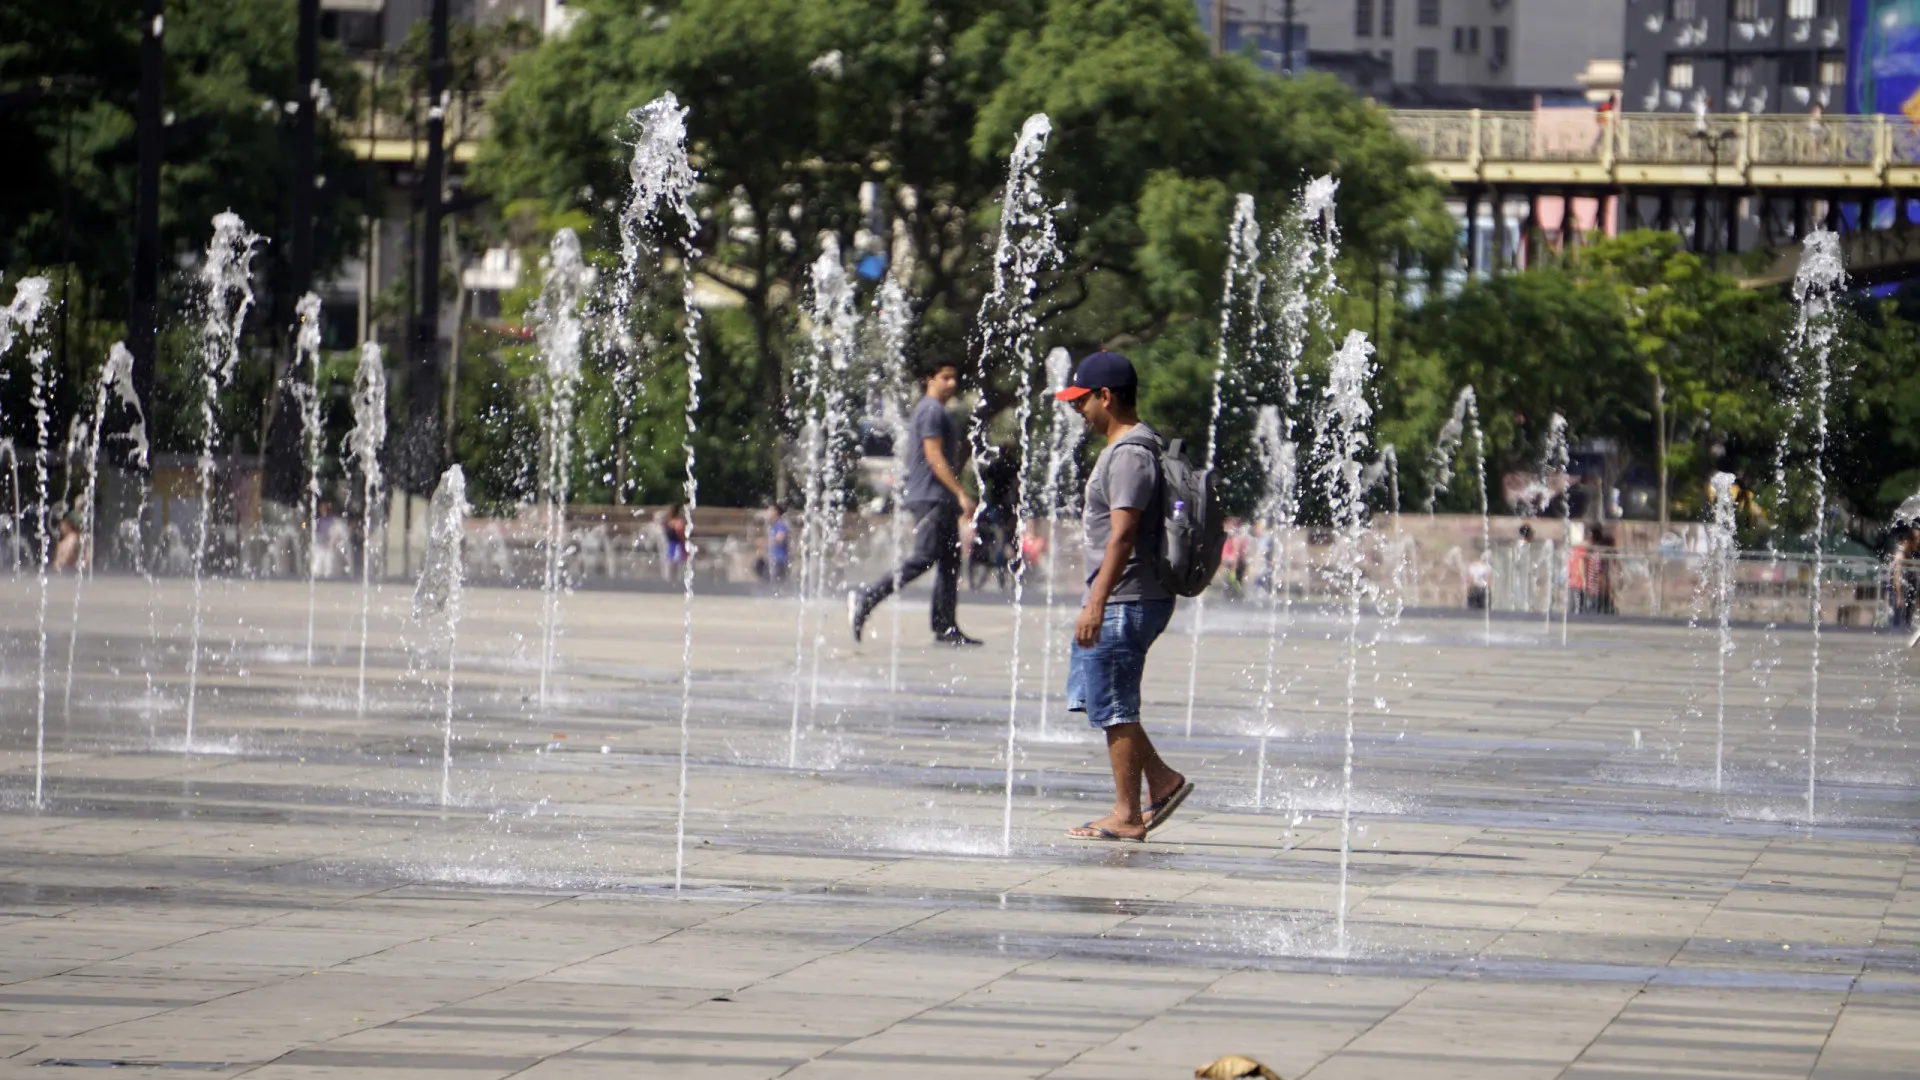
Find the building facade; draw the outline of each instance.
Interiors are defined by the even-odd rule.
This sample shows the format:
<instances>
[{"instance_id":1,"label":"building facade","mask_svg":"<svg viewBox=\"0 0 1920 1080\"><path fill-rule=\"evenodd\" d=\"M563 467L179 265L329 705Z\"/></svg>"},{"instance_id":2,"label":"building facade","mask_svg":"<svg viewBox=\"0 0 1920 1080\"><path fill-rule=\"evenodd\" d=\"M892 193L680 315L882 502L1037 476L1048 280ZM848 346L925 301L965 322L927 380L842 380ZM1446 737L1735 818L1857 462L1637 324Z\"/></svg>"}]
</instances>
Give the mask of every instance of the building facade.
<instances>
[{"instance_id":1,"label":"building facade","mask_svg":"<svg viewBox=\"0 0 1920 1080\"><path fill-rule=\"evenodd\" d=\"M1848 49L1853 0L1628 0L1625 25L1623 107L1632 112L1693 111L1760 114L1803 114L1847 111Z\"/></svg>"},{"instance_id":2,"label":"building facade","mask_svg":"<svg viewBox=\"0 0 1920 1080\"><path fill-rule=\"evenodd\" d=\"M1619 58L1619 27L1626 0L1217 0L1225 4L1226 50L1233 51L1251 42L1263 58L1279 57L1290 26L1296 53L1306 52L1306 67L1333 72L1362 93L1402 107L1453 105L1528 108L1535 96L1580 98L1584 92L1578 78L1592 61ZM1211 27L1212 0L1199 0L1204 25Z\"/></svg>"}]
</instances>

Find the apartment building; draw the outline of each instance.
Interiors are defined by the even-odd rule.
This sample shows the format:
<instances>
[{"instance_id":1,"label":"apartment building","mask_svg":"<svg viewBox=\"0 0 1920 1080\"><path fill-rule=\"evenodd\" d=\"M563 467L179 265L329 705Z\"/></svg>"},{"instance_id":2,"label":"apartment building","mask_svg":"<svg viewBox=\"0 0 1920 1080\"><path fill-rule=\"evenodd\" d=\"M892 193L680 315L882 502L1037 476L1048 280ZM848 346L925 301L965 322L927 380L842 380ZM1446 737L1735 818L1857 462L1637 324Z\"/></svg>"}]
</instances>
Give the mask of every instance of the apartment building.
<instances>
[{"instance_id":1,"label":"apartment building","mask_svg":"<svg viewBox=\"0 0 1920 1080\"><path fill-rule=\"evenodd\" d=\"M1852 0L1627 0L1625 22L1623 104L1628 111L1693 111L1703 108L1716 112L1781 113L1839 112L1848 110L1848 48ZM1867 4L1892 9L1901 5Z\"/></svg>"},{"instance_id":2,"label":"apartment building","mask_svg":"<svg viewBox=\"0 0 1920 1080\"><path fill-rule=\"evenodd\" d=\"M1221 0L1229 50L1254 41L1263 55L1277 56L1290 27L1296 53L1305 52L1307 67L1337 74L1361 92L1396 105L1484 105L1492 107L1530 107L1534 95L1581 97L1579 78L1592 61L1618 59L1625 0ZM1211 0L1200 0L1203 20L1211 20Z\"/></svg>"}]
</instances>

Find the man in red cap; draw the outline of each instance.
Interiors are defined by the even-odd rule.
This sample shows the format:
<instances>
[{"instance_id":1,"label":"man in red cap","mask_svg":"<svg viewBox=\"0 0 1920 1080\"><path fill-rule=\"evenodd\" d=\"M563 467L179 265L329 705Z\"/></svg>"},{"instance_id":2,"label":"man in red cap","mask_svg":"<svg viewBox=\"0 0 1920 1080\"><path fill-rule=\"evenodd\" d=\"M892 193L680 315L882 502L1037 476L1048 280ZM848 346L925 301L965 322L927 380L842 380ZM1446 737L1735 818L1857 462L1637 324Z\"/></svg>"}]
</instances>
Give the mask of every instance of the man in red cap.
<instances>
[{"instance_id":1,"label":"man in red cap","mask_svg":"<svg viewBox=\"0 0 1920 1080\"><path fill-rule=\"evenodd\" d=\"M1068 710L1085 713L1090 725L1105 732L1117 794L1111 814L1068 831L1072 838L1101 841L1140 841L1166 821L1193 790L1193 785L1160 758L1140 721L1140 687L1147 651L1169 623L1175 602L1156 574L1154 554L1162 532L1158 457L1164 442L1136 413L1137 378L1131 362L1121 354L1102 351L1082 359L1070 385L1055 394L1071 404L1106 443L1091 472L1084 493L1083 525L1088 584L1070 655L1067 692ZM1142 807L1143 781L1148 805Z\"/></svg>"}]
</instances>

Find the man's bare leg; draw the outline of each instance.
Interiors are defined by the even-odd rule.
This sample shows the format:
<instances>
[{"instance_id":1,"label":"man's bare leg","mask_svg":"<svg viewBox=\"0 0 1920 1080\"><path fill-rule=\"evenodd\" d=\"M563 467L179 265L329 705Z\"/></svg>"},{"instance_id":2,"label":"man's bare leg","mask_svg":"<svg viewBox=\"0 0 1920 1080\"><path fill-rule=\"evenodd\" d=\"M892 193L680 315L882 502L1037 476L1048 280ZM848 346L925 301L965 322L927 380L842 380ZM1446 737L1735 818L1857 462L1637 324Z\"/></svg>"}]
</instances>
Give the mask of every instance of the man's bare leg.
<instances>
[{"instance_id":1,"label":"man's bare leg","mask_svg":"<svg viewBox=\"0 0 1920 1080\"><path fill-rule=\"evenodd\" d=\"M1161 759L1141 723L1133 722L1105 728L1116 793L1114 808L1108 816L1091 823L1091 827L1131 838L1145 837L1146 827L1141 816L1142 780L1146 782L1150 800L1158 800L1179 787L1186 778L1173 770Z\"/></svg>"}]
</instances>

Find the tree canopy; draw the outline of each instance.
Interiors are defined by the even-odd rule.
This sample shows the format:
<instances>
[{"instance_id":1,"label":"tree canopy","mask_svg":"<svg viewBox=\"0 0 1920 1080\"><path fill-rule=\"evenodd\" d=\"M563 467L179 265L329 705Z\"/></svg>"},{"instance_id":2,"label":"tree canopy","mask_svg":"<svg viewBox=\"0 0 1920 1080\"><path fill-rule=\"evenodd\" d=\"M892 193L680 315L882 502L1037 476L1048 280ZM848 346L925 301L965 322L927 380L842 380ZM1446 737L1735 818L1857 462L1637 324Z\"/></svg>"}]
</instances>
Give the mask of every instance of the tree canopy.
<instances>
[{"instance_id":1,"label":"tree canopy","mask_svg":"<svg viewBox=\"0 0 1920 1080\"><path fill-rule=\"evenodd\" d=\"M1240 57L1214 58L1187 0L676 0L586 0L572 29L518 58L491 109L494 127L477 163L477 182L500 201L533 199L544 211L584 211L604 249L625 183L624 119L627 111L668 90L688 107L689 148L701 176L703 274L734 292L744 333L716 330L753 351L720 366L746 380L758 431L774 433L795 350L796 302L823 231L835 233L851 256L910 259L917 360L953 362L972 375L975 320L987 283L1006 155L1029 114L1048 112L1055 132L1042 166L1067 258L1040 283L1041 350L1063 344L1078 353L1102 345L1173 354L1210 354L1205 329L1219 303L1224 239L1234 191L1251 192L1277 216L1307 177L1331 171L1342 178L1349 249L1356 263L1448 249L1452 236L1439 191L1379 113L1324 76L1281 81ZM996 369L981 388L991 408L1005 405L1013 379ZM774 468L771 438L732 453L763 453L754 469L766 491ZM590 491L605 469L582 476Z\"/></svg>"},{"instance_id":2,"label":"tree canopy","mask_svg":"<svg viewBox=\"0 0 1920 1080\"><path fill-rule=\"evenodd\" d=\"M1743 290L1729 270L1687 250L1675 235L1642 230L1600 240L1531 270L1474 280L1402 314L1383 369L1381 439L1399 444L1409 491L1426 491L1425 455L1408 449L1430 447L1460 387L1474 386L1490 448L1489 472L1538 470L1550 414L1563 414L1575 442L1608 446L1613 472L1650 488L1665 464L1676 521L1704 515L1710 474L1730 471L1781 529L1772 539L1784 543L1811 526L1805 476L1791 469L1787 491L1775 489L1775 460L1784 447L1791 461L1803 460L1810 416L1792 408L1798 385L1788 353L1795 308L1784 290ZM1882 520L1920 484L1914 423L1920 410L1920 336L1909 316L1917 310L1909 290L1892 299L1856 293L1845 301L1828 410L1831 433L1826 472L1832 501L1856 532ZM1456 484L1441 508L1467 509L1471 497ZM1667 452L1663 463L1657 426L1664 419Z\"/></svg>"},{"instance_id":3,"label":"tree canopy","mask_svg":"<svg viewBox=\"0 0 1920 1080\"><path fill-rule=\"evenodd\" d=\"M65 318L66 369L53 374L55 427L63 425L111 342L124 336L133 257L137 152L135 116L139 70L140 9L116 0L0 4L0 140L8 149L7 181L0 185L0 268L10 283L32 272L50 274ZM182 314L189 304L184 280L166 272L191 265L210 237L213 215L231 209L266 239L254 264L258 302L251 322L263 341L285 342L294 299L287 294L291 202L292 120L283 104L296 95L294 0L168 0L164 23L164 161L161 176L162 311ZM324 44L319 77L327 98L315 167L323 183L317 202L315 271L323 276L359 248L370 179L346 147L343 128L360 100L359 76L338 49ZM185 449L197 435L195 350L178 327L161 334L152 436L159 450ZM256 450L274 358L249 356L224 403L227 429L242 434L241 446ZM13 379L4 393L24 395L26 382ZM0 413L22 416L18 400L9 400Z\"/></svg>"},{"instance_id":4,"label":"tree canopy","mask_svg":"<svg viewBox=\"0 0 1920 1080\"><path fill-rule=\"evenodd\" d=\"M137 7L110 0L66 0L60 3L0 4L0 139L9 149L8 183L0 186L0 265L13 275L70 261L88 282L122 297L132 264L140 23ZM294 0L169 0L164 21L166 122L160 212L163 251L171 258L204 248L214 214L232 209L265 237L287 236L292 125L283 104L295 95ZM367 184L334 124L324 122L317 168L324 181L316 231L316 266L324 271L358 248ZM351 118L359 99L359 78L337 48L322 50L321 79L334 118ZM285 253L269 246L261 261L270 285L282 272Z\"/></svg>"}]
</instances>

